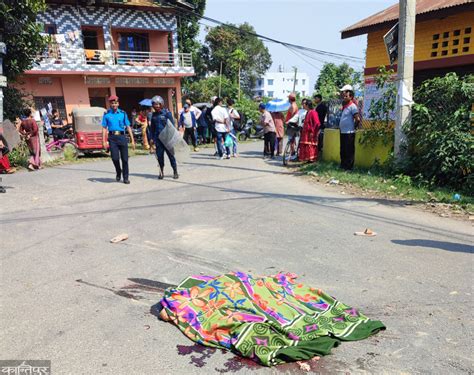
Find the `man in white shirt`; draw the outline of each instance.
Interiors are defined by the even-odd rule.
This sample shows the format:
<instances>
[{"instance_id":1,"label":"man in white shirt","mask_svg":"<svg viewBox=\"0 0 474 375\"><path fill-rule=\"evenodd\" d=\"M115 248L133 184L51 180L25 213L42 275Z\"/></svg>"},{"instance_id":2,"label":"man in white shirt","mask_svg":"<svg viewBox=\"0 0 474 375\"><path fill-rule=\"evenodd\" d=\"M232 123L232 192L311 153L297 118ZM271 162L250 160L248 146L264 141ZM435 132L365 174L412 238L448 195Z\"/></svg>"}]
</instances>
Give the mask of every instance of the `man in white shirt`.
<instances>
[{"instance_id":1,"label":"man in white shirt","mask_svg":"<svg viewBox=\"0 0 474 375\"><path fill-rule=\"evenodd\" d=\"M214 104L215 106L211 113L214 122L214 126L217 134L217 139L218 159L224 159L224 149L223 151L224 144L223 144L226 136L230 130L230 120L228 112L222 105L222 99L218 97L215 99ZM229 147L225 147L226 154L226 158L230 160L230 151Z\"/></svg>"}]
</instances>

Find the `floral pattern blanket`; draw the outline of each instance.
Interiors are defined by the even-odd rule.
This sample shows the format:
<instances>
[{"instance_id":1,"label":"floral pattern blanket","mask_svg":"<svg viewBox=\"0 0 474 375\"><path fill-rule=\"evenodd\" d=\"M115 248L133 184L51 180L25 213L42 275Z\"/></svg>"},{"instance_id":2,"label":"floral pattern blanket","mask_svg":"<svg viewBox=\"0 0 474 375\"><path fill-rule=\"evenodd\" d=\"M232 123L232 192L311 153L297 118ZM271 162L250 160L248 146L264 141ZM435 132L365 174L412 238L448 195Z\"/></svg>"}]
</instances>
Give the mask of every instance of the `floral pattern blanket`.
<instances>
[{"instance_id":1,"label":"floral pattern blanket","mask_svg":"<svg viewBox=\"0 0 474 375\"><path fill-rule=\"evenodd\" d=\"M296 274L282 273L265 277L236 272L215 277L207 276L193 276L186 279L177 287L167 290L161 302L163 309L160 315L163 319L173 322L187 337L196 342L208 346L228 349L255 360L266 366L271 366L286 362L309 359L317 355L326 355L342 341L350 341L364 339L386 327L379 321L370 320L356 309L341 302L326 294L322 290L296 282Z\"/></svg>"}]
</instances>

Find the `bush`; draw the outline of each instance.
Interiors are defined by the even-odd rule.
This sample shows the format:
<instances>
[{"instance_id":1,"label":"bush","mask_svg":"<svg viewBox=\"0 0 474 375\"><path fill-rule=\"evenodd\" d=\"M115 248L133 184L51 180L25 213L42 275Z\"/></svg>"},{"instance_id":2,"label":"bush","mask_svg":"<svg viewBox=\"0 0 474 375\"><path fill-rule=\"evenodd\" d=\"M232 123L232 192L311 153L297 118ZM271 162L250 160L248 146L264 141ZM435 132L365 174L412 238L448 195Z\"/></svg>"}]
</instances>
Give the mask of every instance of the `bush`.
<instances>
[{"instance_id":1,"label":"bush","mask_svg":"<svg viewBox=\"0 0 474 375\"><path fill-rule=\"evenodd\" d=\"M405 168L407 173L413 176L418 176L432 184L449 186L472 193L474 186L473 170L474 166L473 152L474 148L474 137L472 133L469 117L474 95L474 75L468 75L462 79L454 73L449 73L445 76L425 81L415 90L411 122L403 126L407 136L407 164Z\"/></svg>"},{"instance_id":2,"label":"bush","mask_svg":"<svg viewBox=\"0 0 474 375\"><path fill-rule=\"evenodd\" d=\"M28 160L30 156L29 150L27 145L26 142L22 141L8 154L9 159L12 166L17 167L25 167L25 169L28 165Z\"/></svg>"},{"instance_id":3,"label":"bush","mask_svg":"<svg viewBox=\"0 0 474 375\"><path fill-rule=\"evenodd\" d=\"M247 98L241 97L241 99L235 103L235 107L239 113L243 113L246 119L247 120L251 119L254 123L258 122L260 117L260 113L258 110L258 103L252 100Z\"/></svg>"}]
</instances>

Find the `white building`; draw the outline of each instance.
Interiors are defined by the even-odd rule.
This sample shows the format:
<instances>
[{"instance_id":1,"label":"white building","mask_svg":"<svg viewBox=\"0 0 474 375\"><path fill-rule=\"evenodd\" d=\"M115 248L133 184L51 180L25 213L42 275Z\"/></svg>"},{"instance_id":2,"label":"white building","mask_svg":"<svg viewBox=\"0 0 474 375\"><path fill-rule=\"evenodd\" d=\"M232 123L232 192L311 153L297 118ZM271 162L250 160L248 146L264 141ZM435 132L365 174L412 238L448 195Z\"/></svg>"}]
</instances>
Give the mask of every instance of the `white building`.
<instances>
[{"instance_id":1,"label":"white building","mask_svg":"<svg viewBox=\"0 0 474 375\"><path fill-rule=\"evenodd\" d=\"M294 91L299 92L301 96L310 96L310 90L309 77L307 73L297 71L296 81L294 71L285 72L281 65L278 72L267 72L264 77L257 79L256 86L253 90L255 96L267 97L281 99L285 99L293 91L293 87L295 87Z\"/></svg>"}]
</instances>

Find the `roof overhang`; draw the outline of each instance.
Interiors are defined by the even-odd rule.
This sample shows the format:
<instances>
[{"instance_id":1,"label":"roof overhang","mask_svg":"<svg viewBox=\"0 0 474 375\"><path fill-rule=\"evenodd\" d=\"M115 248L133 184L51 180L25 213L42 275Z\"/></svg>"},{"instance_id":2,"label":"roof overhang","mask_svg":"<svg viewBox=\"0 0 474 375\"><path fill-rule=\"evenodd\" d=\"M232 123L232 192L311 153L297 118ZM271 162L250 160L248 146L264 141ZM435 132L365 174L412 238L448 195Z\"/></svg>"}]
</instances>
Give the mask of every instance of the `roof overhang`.
<instances>
[{"instance_id":1,"label":"roof overhang","mask_svg":"<svg viewBox=\"0 0 474 375\"><path fill-rule=\"evenodd\" d=\"M467 11L474 11L474 2L469 2L471 3L466 3L452 6L447 8L443 8L428 12L419 14L416 15L416 22L421 22L434 19L440 19ZM341 39L345 39L350 38L356 36L367 34L371 32L390 29L394 24L398 22L398 17L378 23L361 27L352 28L350 27L342 31L341 32Z\"/></svg>"},{"instance_id":2,"label":"roof overhang","mask_svg":"<svg viewBox=\"0 0 474 375\"><path fill-rule=\"evenodd\" d=\"M134 3L117 3L110 0L45 0L46 4L66 5L85 6L89 6L111 8L122 8L133 9L145 11L161 12L172 13L176 13L175 8L169 6L154 4L150 1L142 1Z\"/></svg>"}]
</instances>

